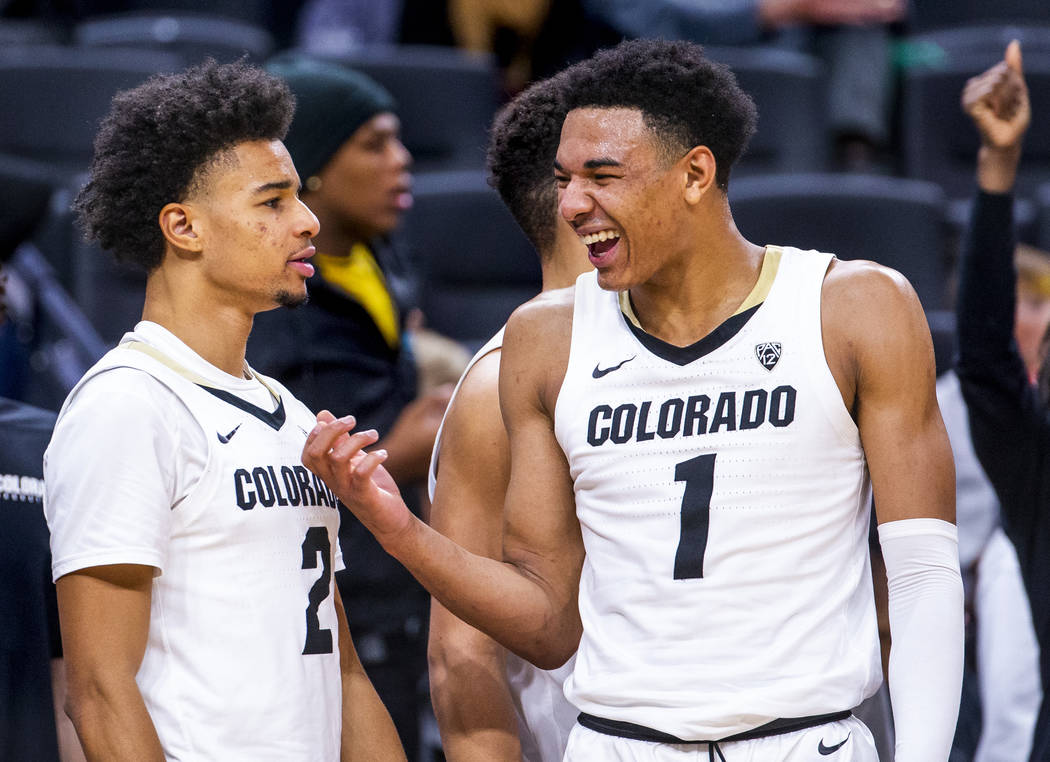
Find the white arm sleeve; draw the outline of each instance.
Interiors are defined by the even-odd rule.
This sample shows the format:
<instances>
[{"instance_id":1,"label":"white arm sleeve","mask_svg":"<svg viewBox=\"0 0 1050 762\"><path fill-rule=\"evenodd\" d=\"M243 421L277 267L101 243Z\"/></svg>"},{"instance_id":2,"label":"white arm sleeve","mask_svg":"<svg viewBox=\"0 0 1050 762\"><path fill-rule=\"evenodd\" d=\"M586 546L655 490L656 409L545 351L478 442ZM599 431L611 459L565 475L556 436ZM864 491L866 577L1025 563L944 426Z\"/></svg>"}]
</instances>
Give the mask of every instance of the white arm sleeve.
<instances>
[{"instance_id":1,"label":"white arm sleeve","mask_svg":"<svg viewBox=\"0 0 1050 762\"><path fill-rule=\"evenodd\" d=\"M892 640L888 680L896 735L895 762L942 762L948 759L959 711L963 666L963 591L958 559L958 534L954 525L940 519L922 518L888 522L878 527L888 580L888 608Z\"/></svg>"}]
</instances>

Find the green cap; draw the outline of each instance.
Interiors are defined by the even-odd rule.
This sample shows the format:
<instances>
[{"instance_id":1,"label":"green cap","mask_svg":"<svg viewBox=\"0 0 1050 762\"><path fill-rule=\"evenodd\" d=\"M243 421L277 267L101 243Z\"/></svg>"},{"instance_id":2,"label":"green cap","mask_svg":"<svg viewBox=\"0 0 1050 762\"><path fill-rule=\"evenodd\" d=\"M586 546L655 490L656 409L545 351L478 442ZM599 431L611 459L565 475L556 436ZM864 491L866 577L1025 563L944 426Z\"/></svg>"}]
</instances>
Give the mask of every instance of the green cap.
<instances>
[{"instance_id":1,"label":"green cap","mask_svg":"<svg viewBox=\"0 0 1050 762\"><path fill-rule=\"evenodd\" d=\"M287 82L296 99L295 115L284 142L303 181L320 171L347 140L365 123L377 114L395 111L396 104L392 96L374 80L343 65L294 54L286 54L271 60L266 66L266 70Z\"/></svg>"}]
</instances>

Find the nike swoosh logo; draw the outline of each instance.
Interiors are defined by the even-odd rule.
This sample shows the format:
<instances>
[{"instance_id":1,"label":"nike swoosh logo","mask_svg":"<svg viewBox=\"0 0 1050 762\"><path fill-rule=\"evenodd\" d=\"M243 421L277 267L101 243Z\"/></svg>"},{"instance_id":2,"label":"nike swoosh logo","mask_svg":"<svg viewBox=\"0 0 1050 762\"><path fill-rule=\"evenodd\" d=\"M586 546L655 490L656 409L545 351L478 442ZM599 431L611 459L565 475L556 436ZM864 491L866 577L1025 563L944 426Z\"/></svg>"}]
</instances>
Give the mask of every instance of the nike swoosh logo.
<instances>
[{"instance_id":1,"label":"nike swoosh logo","mask_svg":"<svg viewBox=\"0 0 1050 762\"><path fill-rule=\"evenodd\" d=\"M598 379L610 373L620 369L625 364L636 358L633 356L625 360L614 366L604 369L600 369L598 365L596 365L592 373L593 378Z\"/></svg>"},{"instance_id":2,"label":"nike swoosh logo","mask_svg":"<svg viewBox=\"0 0 1050 762\"><path fill-rule=\"evenodd\" d=\"M850 739L851 731L847 736L847 737L837 744L829 747L824 744L823 740L821 740L818 746L818 754L826 756L832 754L839 749Z\"/></svg>"},{"instance_id":3,"label":"nike swoosh logo","mask_svg":"<svg viewBox=\"0 0 1050 762\"><path fill-rule=\"evenodd\" d=\"M235 435L241 424L239 424L225 436L217 432L217 437L220 443L225 444L229 442L233 437Z\"/></svg>"}]
</instances>

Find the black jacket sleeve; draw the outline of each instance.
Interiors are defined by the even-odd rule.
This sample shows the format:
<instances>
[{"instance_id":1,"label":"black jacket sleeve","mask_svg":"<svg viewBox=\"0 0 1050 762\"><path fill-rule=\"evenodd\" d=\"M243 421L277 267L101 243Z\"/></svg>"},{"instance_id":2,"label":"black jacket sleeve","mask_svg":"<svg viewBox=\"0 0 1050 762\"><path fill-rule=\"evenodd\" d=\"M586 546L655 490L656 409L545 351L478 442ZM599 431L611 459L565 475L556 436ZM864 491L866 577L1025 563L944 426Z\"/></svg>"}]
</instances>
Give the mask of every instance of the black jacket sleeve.
<instances>
[{"instance_id":1,"label":"black jacket sleeve","mask_svg":"<svg viewBox=\"0 0 1050 762\"><path fill-rule=\"evenodd\" d=\"M978 193L963 247L957 308L958 351L957 370L968 409L974 449L1000 500L1004 527L1015 546L1028 584L1033 581L1050 537L1045 516L1050 510L1044 475L1048 466L1050 419L1029 378L1013 336L1016 278L1013 262L1014 240L1011 196Z\"/></svg>"}]
</instances>

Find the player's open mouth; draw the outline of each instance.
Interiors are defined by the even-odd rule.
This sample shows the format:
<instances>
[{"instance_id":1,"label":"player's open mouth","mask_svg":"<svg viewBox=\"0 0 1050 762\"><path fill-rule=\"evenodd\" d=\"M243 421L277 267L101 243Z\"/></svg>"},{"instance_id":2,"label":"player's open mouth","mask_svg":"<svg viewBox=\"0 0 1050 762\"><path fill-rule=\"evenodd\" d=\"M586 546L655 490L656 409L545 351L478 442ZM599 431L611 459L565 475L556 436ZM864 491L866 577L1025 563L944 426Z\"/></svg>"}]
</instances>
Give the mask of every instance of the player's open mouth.
<instances>
[{"instance_id":1,"label":"player's open mouth","mask_svg":"<svg viewBox=\"0 0 1050 762\"><path fill-rule=\"evenodd\" d=\"M619 231L611 230L603 230L597 232L579 236L582 243L587 246L590 256L595 257L599 257L613 248L617 243L620 237Z\"/></svg>"},{"instance_id":2,"label":"player's open mouth","mask_svg":"<svg viewBox=\"0 0 1050 762\"><path fill-rule=\"evenodd\" d=\"M305 278L311 277L314 273L314 269L313 265L306 261L315 254L315 248L311 245L298 252L290 258L287 264L298 273Z\"/></svg>"}]
</instances>

